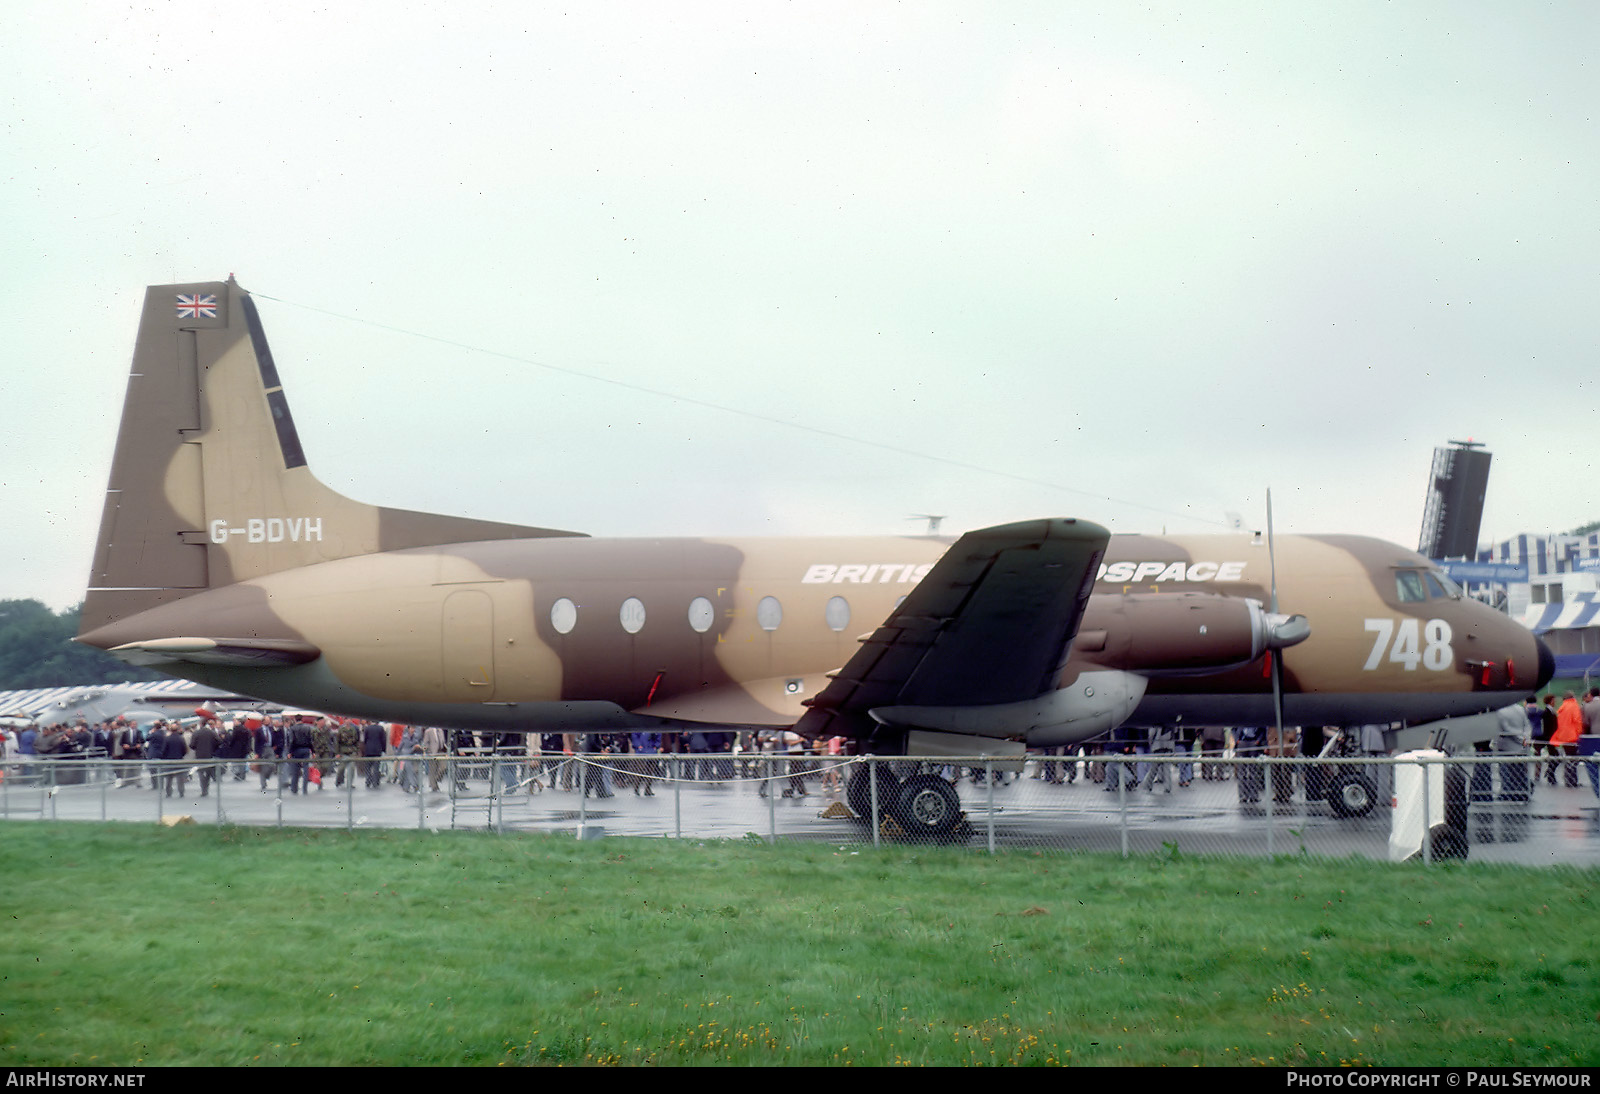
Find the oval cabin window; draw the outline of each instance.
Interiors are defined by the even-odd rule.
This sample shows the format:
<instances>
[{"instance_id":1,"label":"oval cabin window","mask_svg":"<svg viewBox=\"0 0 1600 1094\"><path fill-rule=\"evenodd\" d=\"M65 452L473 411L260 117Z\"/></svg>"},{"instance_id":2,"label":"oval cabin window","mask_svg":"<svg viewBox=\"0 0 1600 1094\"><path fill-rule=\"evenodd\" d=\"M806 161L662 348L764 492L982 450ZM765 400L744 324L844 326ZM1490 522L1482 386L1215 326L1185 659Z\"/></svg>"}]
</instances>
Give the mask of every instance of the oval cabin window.
<instances>
[{"instance_id":1,"label":"oval cabin window","mask_svg":"<svg viewBox=\"0 0 1600 1094\"><path fill-rule=\"evenodd\" d=\"M709 599L703 597L697 597L690 603L688 611L688 620L692 629L700 634L708 631L714 622L715 614L714 607Z\"/></svg>"},{"instance_id":2,"label":"oval cabin window","mask_svg":"<svg viewBox=\"0 0 1600 1094\"><path fill-rule=\"evenodd\" d=\"M840 596L835 596L829 599L825 607L825 620L828 627L835 632L841 632L847 628L850 618L850 608L846 599Z\"/></svg>"},{"instance_id":3,"label":"oval cabin window","mask_svg":"<svg viewBox=\"0 0 1600 1094\"><path fill-rule=\"evenodd\" d=\"M577 609L575 603L568 598L563 597L555 601L552 605L550 613L550 621L553 628L559 634L569 634L575 626L577 615Z\"/></svg>"},{"instance_id":4,"label":"oval cabin window","mask_svg":"<svg viewBox=\"0 0 1600 1094\"><path fill-rule=\"evenodd\" d=\"M623 628L628 634L637 634L642 628L645 622L646 612L642 601L635 597L631 597L623 602L619 614L620 621Z\"/></svg>"},{"instance_id":5,"label":"oval cabin window","mask_svg":"<svg viewBox=\"0 0 1600 1094\"><path fill-rule=\"evenodd\" d=\"M765 631L775 631L781 623L783 614L781 604L775 597L767 596L762 598L758 604L756 613L758 625Z\"/></svg>"}]
</instances>

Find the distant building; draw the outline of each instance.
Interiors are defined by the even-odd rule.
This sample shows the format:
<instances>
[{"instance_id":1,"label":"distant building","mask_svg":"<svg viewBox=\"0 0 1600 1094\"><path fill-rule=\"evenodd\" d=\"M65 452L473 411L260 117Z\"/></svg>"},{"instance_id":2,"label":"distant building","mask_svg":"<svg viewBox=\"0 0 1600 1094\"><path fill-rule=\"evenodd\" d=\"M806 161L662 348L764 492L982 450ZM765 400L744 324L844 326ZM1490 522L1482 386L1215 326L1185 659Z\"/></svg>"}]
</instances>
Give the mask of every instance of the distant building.
<instances>
[{"instance_id":1,"label":"distant building","mask_svg":"<svg viewBox=\"0 0 1600 1094\"><path fill-rule=\"evenodd\" d=\"M1600 676L1600 532L1591 532L1581 536L1523 534L1479 550L1478 560L1527 566L1528 582L1507 585L1507 611L1545 641L1557 659L1557 677Z\"/></svg>"}]
</instances>

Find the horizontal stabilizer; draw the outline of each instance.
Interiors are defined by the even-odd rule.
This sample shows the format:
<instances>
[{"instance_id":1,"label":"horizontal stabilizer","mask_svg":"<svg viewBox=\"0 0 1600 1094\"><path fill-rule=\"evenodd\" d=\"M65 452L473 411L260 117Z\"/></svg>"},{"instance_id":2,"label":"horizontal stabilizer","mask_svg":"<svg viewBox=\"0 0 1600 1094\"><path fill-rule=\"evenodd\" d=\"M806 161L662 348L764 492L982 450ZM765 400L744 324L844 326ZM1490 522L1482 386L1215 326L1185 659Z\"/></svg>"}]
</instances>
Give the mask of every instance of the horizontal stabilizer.
<instances>
[{"instance_id":1,"label":"horizontal stabilizer","mask_svg":"<svg viewBox=\"0 0 1600 1094\"><path fill-rule=\"evenodd\" d=\"M162 663L181 662L206 665L255 668L288 667L313 661L322 654L315 645L291 640L232 638L174 637L122 644L108 651L123 660L133 664L158 666Z\"/></svg>"}]
</instances>

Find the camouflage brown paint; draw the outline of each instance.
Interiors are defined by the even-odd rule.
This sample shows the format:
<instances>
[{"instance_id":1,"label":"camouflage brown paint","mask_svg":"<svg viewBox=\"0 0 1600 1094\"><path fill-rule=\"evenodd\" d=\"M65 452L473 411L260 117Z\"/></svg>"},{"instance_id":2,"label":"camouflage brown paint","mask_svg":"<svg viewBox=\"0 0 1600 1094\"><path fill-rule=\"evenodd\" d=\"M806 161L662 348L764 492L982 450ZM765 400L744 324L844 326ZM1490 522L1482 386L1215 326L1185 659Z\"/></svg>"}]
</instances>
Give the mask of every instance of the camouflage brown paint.
<instances>
[{"instance_id":1,"label":"camouflage brown paint","mask_svg":"<svg viewBox=\"0 0 1600 1094\"><path fill-rule=\"evenodd\" d=\"M214 686L331 712L473 728L617 728L690 724L791 725L892 610L949 547L949 540L922 537L598 540L569 532L369 506L340 496L311 476L253 304L234 281L153 287L147 293L79 640ZM1550 659L1526 630L1482 605L1455 597L1399 602L1394 568L1430 569L1421 557L1382 541L1342 536L1280 536L1276 544L1280 610L1309 618L1310 637L1282 652L1287 719L1335 723L1427 718L1490 708L1536 686ZM1263 658L1251 655L1242 599L1270 600L1267 547L1252 536L1113 536L1059 685L1103 669L1137 673L1150 681L1132 721L1240 724L1269 721L1271 685ZM981 707L980 690L944 670L937 691L943 702ZM159 644L174 639L220 643L215 651L186 658ZM1477 665L1510 661L1516 674L1485 689ZM630 632L620 618L630 597L643 604L643 624ZM712 610L703 632L690 625L691 603L703 596ZM551 611L559 600L571 601L570 628L557 629ZM761 615L764 597L781 606L781 623ZM1383 650L1374 620L1396 636Z\"/></svg>"}]
</instances>

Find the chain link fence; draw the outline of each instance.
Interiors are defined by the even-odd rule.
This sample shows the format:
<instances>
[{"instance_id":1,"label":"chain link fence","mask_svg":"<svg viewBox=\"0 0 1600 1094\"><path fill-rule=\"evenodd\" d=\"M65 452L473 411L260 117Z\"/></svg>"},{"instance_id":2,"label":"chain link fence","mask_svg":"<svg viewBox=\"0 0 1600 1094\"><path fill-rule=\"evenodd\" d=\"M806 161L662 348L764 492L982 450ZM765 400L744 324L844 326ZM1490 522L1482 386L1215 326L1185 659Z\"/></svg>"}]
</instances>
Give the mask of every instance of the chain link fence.
<instances>
[{"instance_id":1,"label":"chain link fence","mask_svg":"<svg viewBox=\"0 0 1600 1094\"><path fill-rule=\"evenodd\" d=\"M1600 866L1600 771L1591 759L1494 755L1427 759L1222 757L1177 754L1029 757L1024 765L968 757L934 761L769 754L530 755L484 751L439 756L246 761L123 761L88 755L65 758L11 757L0 764L0 818L181 822L315 827L461 829L568 834L582 839L608 835L825 841L854 846L916 841L991 851L1019 848L1143 855L1302 855L1383 859L1462 859L1526 864Z\"/></svg>"}]
</instances>

